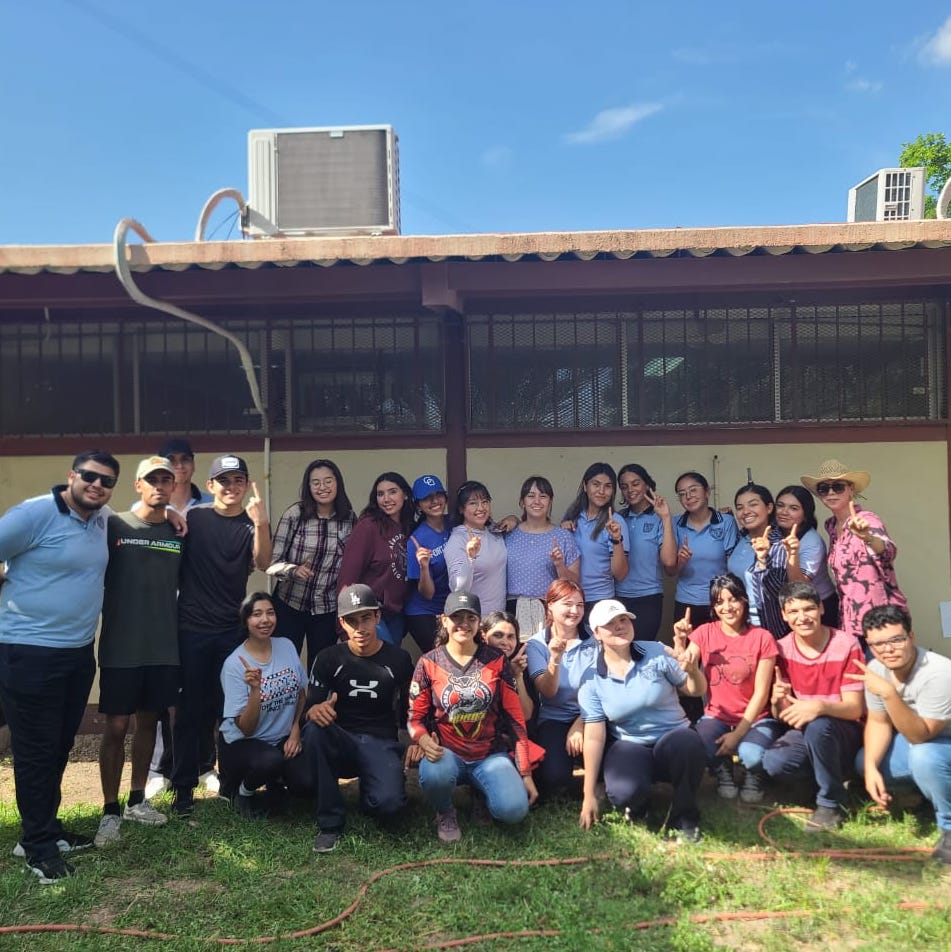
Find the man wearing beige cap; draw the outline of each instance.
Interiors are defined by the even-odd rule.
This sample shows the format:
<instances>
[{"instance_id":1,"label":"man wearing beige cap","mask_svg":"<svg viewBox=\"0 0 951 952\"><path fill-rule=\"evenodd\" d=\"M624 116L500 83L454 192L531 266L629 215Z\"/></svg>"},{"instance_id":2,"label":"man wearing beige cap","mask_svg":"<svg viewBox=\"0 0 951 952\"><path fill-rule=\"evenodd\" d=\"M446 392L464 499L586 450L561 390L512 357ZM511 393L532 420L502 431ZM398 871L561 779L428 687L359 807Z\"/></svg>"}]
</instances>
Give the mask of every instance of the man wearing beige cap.
<instances>
[{"instance_id":1,"label":"man wearing beige cap","mask_svg":"<svg viewBox=\"0 0 951 952\"><path fill-rule=\"evenodd\" d=\"M142 460L137 467L135 485L139 500L129 512L109 516L107 531L109 558L105 576L101 632L99 642L100 688L99 712L106 717L99 758L105 810L95 840L96 847L105 846L119 839L122 819L149 825L163 825L167 820L144 796L150 757L154 745L158 713L175 703L179 679L179 658L177 638L177 588L183 541L168 521L167 509L176 474L167 457L155 456ZM120 812L118 793L124 758L124 743L132 713L136 715L132 754L131 792L124 810Z\"/></svg>"}]
</instances>

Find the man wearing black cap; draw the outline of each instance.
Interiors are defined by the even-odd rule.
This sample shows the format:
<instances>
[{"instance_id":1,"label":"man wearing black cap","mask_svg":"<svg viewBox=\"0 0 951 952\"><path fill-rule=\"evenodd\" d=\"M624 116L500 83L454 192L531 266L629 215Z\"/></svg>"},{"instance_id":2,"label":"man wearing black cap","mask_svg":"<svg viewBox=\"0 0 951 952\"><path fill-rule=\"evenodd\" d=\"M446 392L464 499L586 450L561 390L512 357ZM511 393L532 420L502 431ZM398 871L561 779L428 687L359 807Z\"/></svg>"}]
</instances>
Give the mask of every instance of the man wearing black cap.
<instances>
[{"instance_id":1,"label":"man wearing black cap","mask_svg":"<svg viewBox=\"0 0 951 952\"><path fill-rule=\"evenodd\" d=\"M175 481L168 506L181 513L195 505L213 502L213 497L210 493L201 491L193 481L195 466L194 452L189 441L183 438L170 438L165 441L160 448L157 455L168 458L174 471Z\"/></svg>"},{"instance_id":2,"label":"man wearing black cap","mask_svg":"<svg viewBox=\"0 0 951 952\"><path fill-rule=\"evenodd\" d=\"M219 676L223 661L242 640L237 613L246 592L248 576L255 567L264 571L270 563L272 551L268 514L255 484L250 483L247 462L232 453L213 459L206 487L213 496L213 504L194 506L187 511L188 541L182 565L179 596L179 643L182 683L173 731L174 763L172 781L175 792L173 811L180 815L189 815L193 805L193 791L199 776L199 738L221 716L222 700ZM252 495L245 510L244 501L250 487Z\"/></svg>"},{"instance_id":3,"label":"man wearing black cap","mask_svg":"<svg viewBox=\"0 0 951 952\"><path fill-rule=\"evenodd\" d=\"M345 826L345 810L338 779L359 777L361 810L380 819L396 814L405 803L402 749L397 730L406 723L408 689L413 670L411 658L402 648L383 642L376 633L381 614L378 599L367 585L355 584L342 589L338 597L338 618L348 640L320 651L311 668L302 740L316 776L318 833L314 842L314 852L325 853L334 850Z\"/></svg>"}]
</instances>

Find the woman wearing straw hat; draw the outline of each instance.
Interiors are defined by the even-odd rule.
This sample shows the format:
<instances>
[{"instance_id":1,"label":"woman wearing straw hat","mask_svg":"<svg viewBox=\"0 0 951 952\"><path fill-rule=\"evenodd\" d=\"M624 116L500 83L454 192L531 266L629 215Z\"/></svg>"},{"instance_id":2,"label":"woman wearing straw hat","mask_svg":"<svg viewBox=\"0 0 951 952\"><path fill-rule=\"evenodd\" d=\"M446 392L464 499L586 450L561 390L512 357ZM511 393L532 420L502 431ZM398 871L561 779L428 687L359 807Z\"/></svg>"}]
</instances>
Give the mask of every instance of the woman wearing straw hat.
<instances>
[{"instance_id":1,"label":"woman wearing straw hat","mask_svg":"<svg viewBox=\"0 0 951 952\"><path fill-rule=\"evenodd\" d=\"M819 498L833 514L824 524L829 537L829 567L840 598L841 628L862 641L862 615L873 606L891 604L907 609L907 600L899 587L894 567L897 549L881 519L873 512L858 505L854 499L868 487L872 478L868 471L852 471L839 461L832 459L822 462L816 475L801 475L801 483Z\"/></svg>"}]
</instances>

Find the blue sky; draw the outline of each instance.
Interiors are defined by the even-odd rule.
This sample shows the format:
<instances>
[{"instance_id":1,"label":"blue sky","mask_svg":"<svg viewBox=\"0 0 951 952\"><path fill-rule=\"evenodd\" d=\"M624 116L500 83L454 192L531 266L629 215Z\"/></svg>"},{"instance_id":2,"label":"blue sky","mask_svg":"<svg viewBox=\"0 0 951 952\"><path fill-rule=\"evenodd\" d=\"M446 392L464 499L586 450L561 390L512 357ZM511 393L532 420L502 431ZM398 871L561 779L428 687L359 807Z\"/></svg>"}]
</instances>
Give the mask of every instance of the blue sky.
<instances>
[{"instance_id":1,"label":"blue sky","mask_svg":"<svg viewBox=\"0 0 951 952\"><path fill-rule=\"evenodd\" d=\"M247 131L257 127L393 124L400 138L403 234L546 231L803 223L845 220L848 188L878 168L895 163L902 144L922 132L951 132L951 5L820 0L639 2L390 0L386 2L302 0L167 0L162 4L88 0L0 1L0 183L0 244L108 243L119 218L137 217L158 240L190 240L202 205L215 189L232 185L247 193ZM222 206L209 230L228 237L230 208Z\"/></svg>"}]
</instances>

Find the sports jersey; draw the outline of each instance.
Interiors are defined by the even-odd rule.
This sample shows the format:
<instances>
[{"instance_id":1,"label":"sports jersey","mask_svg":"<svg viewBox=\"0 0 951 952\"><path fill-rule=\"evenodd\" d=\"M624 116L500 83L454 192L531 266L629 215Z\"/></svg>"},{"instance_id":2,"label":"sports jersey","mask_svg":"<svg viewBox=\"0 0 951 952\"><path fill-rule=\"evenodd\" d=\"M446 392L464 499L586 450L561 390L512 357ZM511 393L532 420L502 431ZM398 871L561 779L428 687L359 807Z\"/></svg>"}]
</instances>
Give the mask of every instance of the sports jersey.
<instances>
[{"instance_id":1,"label":"sports jersey","mask_svg":"<svg viewBox=\"0 0 951 952\"><path fill-rule=\"evenodd\" d=\"M405 615L440 615L450 590L449 577L445 554L445 549L451 530L447 525L440 533L424 521L416 528L407 544L406 558L407 566L407 578L417 584L412 586L404 608ZM431 549L429 571L434 587L434 596L430 599L424 598L418 590L418 581L420 577L420 566L416 555L417 543L421 547Z\"/></svg>"},{"instance_id":2,"label":"sports jersey","mask_svg":"<svg viewBox=\"0 0 951 952\"><path fill-rule=\"evenodd\" d=\"M496 751L509 753L514 745L516 766L522 776L528 776L531 771L527 732L515 681L504 653L480 642L474 655L465 665L461 665L450 656L445 646L439 646L419 659L410 688L410 708L408 728L411 738L416 742L424 734L436 731L442 745L467 762L481 761Z\"/></svg>"}]
</instances>

